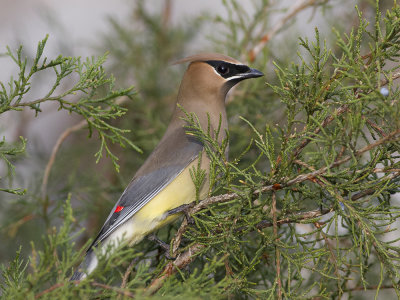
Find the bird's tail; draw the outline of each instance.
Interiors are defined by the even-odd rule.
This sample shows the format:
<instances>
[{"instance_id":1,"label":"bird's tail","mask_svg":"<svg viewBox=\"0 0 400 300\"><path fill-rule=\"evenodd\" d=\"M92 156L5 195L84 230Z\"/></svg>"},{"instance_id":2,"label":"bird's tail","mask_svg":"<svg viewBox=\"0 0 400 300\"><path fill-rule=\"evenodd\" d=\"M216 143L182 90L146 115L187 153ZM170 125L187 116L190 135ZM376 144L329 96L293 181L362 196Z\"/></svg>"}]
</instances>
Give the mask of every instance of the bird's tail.
<instances>
[{"instance_id":1,"label":"bird's tail","mask_svg":"<svg viewBox=\"0 0 400 300\"><path fill-rule=\"evenodd\" d=\"M95 253L94 253L93 249L90 249L86 254L84 259L77 269L76 270L70 279L70 281L78 281L82 280L88 276L96 267L98 263L98 260Z\"/></svg>"}]
</instances>

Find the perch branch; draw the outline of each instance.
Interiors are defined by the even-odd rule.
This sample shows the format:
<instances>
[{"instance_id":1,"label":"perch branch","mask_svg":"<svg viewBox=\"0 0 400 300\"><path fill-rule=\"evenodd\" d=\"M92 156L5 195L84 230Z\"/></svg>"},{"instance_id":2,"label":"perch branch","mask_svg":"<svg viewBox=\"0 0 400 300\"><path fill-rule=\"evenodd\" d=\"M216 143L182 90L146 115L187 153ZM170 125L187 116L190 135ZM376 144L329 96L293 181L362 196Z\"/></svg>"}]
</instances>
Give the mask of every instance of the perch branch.
<instances>
[{"instance_id":1,"label":"perch branch","mask_svg":"<svg viewBox=\"0 0 400 300\"><path fill-rule=\"evenodd\" d=\"M269 185L256 190L252 194L252 196L257 196L262 193L279 189L300 183L315 177L324 173L328 170L349 161L355 156L359 156L366 152L387 142L397 139L400 133L400 129L388 134L374 143L368 145L354 152L354 156L350 155L336 161L330 165L308 173L299 175L285 183ZM164 269L160 276L151 283L147 290L148 293L153 294L161 287L164 280L176 272L177 270L185 267L192 262L197 254L207 246L200 244L194 244L186 251L178 255L176 260L168 264ZM276 225L295 223L315 218L330 213L334 209L327 209L310 211L303 213L299 213L276 221ZM213 204L226 202L240 197L237 193L229 193L208 198L200 202L188 211L188 214L191 215ZM173 252L177 251L182 236L188 225L185 218L175 237L173 243ZM262 221L256 225L257 230L275 225L270 221ZM386 178L391 179L400 175L398 171L397 173L392 173ZM352 201L361 197L361 195L354 195Z\"/></svg>"}]
</instances>

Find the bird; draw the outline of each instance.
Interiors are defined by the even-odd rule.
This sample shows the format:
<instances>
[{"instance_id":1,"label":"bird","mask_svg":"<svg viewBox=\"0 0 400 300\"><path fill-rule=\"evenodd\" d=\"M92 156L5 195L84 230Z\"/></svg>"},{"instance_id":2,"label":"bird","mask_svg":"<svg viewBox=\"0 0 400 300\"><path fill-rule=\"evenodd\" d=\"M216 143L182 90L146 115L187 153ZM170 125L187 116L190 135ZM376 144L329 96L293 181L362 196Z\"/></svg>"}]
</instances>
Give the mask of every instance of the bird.
<instances>
[{"instance_id":1,"label":"bird","mask_svg":"<svg viewBox=\"0 0 400 300\"><path fill-rule=\"evenodd\" d=\"M190 173L193 168L199 165L206 174L197 196L201 200L208 196L210 158L207 156L203 142L187 129L187 114L194 114L203 130L212 129L208 131L214 133L219 129L218 139L219 144L227 137L228 123L225 105L228 91L239 82L246 79L255 78L265 75L260 71L250 67L231 57L216 53L200 53L178 60L175 64L189 63L179 87L176 105L170 122L161 140L136 173L114 206L97 236L89 247L82 262L71 277L70 281L80 281L87 277L97 266L99 261L95 249L105 252L114 248L110 246L123 242L131 246L140 242L144 237L177 218L183 213L169 214L176 208L196 201L196 188Z\"/></svg>"}]
</instances>

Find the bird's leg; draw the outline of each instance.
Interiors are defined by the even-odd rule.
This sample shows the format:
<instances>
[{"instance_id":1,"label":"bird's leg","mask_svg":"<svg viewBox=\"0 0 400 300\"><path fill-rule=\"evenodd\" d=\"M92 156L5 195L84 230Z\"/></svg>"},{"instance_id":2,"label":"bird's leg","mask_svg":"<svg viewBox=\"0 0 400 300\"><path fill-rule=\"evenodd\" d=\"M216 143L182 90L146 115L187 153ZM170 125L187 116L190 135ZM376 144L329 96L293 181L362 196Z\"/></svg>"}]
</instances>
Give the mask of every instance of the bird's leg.
<instances>
[{"instance_id":1,"label":"bird's leg","mask_svg":"<svg viewBox=\"0 0 400 300\"><path fill-rule=\"evenodd\" d=\"M194 203L189 203L191 204L184 204L175 208L170 210L166 213L166 217L168 217L168 216L183 212L188 223L189 224L194 224L194 221L192 217L190 216L189 211L194 205Z\"/></svg>"},{"instance_id":2,"label":"bird's leg","mask_svg":"<svg viewBox=\"0 0 400 300\"><path fill-rule=\"evenodd\" d=\"M193 219L189 214L189 209L193 207L193 203L189 204L185 204L177 207L166 212L165 217L166 218L172 215L183 212L186 218L188 223L190 224L194 223ZM170 252L170 246L163 241L158 238L155 234L152 234L148 236L148 240L155 242L165 251L165 255L167 259L174 260L175 258L176 257L171 257Z\"/></svg>"},{"instance_id":3,"label":"bird's leg","mask_svg":"<svg viewBox=\"0 0 400 300\"><path fill-rule=\"evenodd\" d=\"M172 257L169 253L170 253L170 246L166 243L160 239L154 234L152 234L147 237L149 240L154 242L158 244L165 252L164 254L167 259L170 260L174 260L175 258L176 257Z\"/></svg>"}]
</instances>

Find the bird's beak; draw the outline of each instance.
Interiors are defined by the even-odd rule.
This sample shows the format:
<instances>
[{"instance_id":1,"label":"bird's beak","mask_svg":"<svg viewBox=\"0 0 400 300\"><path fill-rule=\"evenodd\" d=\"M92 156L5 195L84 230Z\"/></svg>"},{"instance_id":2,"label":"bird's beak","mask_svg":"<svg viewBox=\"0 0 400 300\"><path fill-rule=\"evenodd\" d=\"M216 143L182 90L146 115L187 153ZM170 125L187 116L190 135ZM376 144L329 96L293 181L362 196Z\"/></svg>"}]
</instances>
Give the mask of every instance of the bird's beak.
<instances>
[{"instance_id":1,"label":"bird's beak","mask_svg":"<svg viewBox=\"0 0 400 300\"><path fill-rule=\"evenodd\" d=\"M232 84L234 85L243 80L264 76L264 74L260 71L256 69L250 68L246 69L248 70L237 74L229 78L228 77L228 81L231 85L232 88Z\"/></svg>"},{"instance_id":2,"label":"bird's beak","mask_svg":"<svg viewBox=\"0 0 400 300\"><path fill-rule=\"evenodd\" d=\"M244 73L241 74L243 79L254 78L260 77L265 75L260 71L256 69L250 68L250 70L248 72Z\"/></svg>"}]
</instances>

